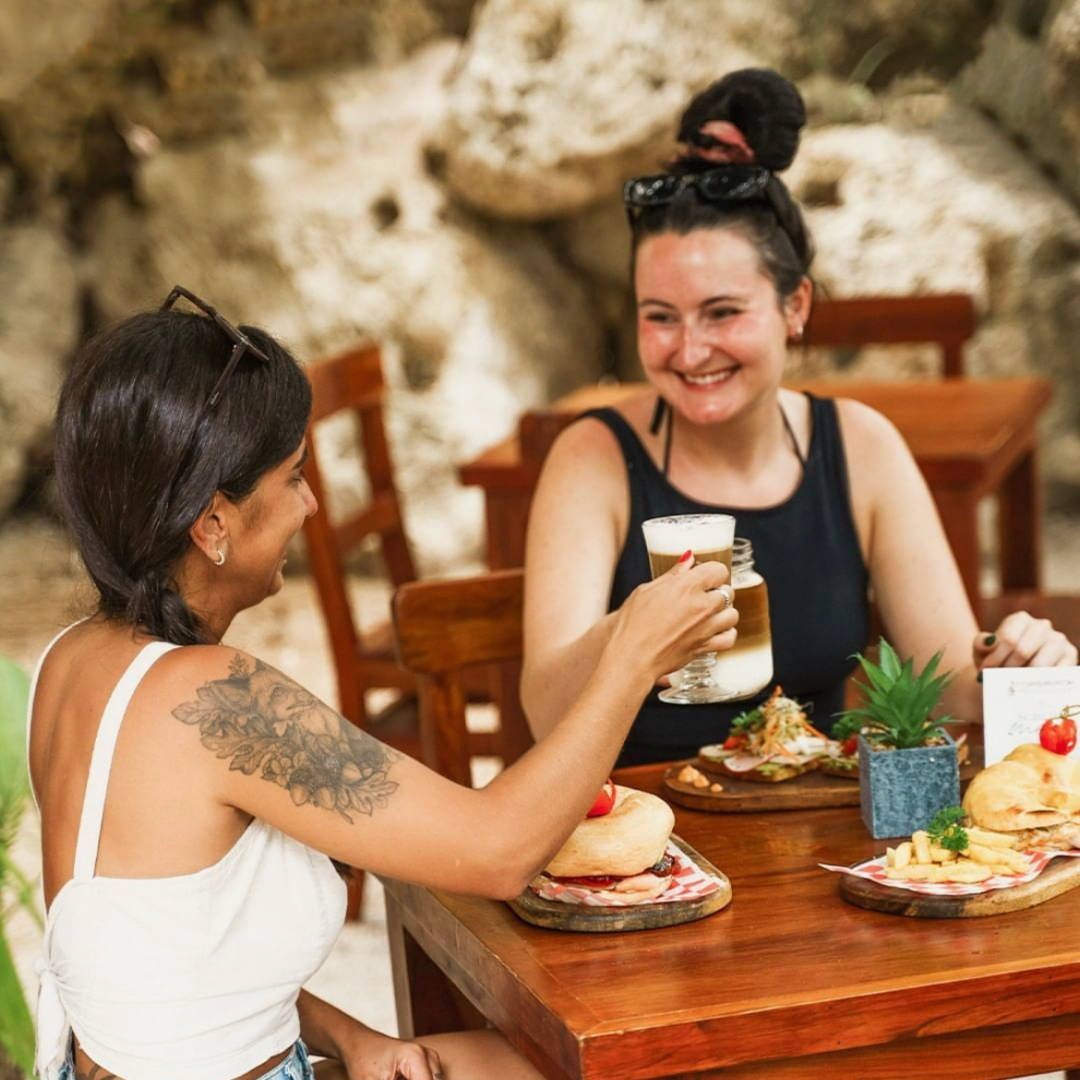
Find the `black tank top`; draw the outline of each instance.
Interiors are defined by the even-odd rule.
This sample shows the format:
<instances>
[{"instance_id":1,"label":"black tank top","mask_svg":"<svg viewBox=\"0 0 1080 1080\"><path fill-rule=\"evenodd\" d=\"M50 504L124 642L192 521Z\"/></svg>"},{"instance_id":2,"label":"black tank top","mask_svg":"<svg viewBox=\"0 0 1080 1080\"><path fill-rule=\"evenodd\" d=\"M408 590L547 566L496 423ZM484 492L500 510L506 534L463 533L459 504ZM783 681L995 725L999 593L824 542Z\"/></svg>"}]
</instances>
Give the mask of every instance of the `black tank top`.
<instances>
[{"instance_id":1,"label":"black tank top","mask_svg":"<svg viewBox=\"0 0 1080 1080\"><path fill-rule=\"evenodd\" d=\"M648 518L686 513L721 512L736 516L736 535L752 541L755 565L767 582L773 645L774 679L788 695L810 705L812 722L827 731L833 715L843 708L844 682L855 666L852 655L866 646L869 632L868 579L851 510L846 463L834 401L808 395L811 412L811 439L800 486L784 503L761 510L706 505L678 491L654 463L629 423L612 408L597 409L583 414L601 420L617 437L627 468L630 499L629 528L615 570L608 611L618 609L632 590L651 577L641 525ZM660 703L654 690L645 701L633 725L617 764L628 765L692 756L701 745L726 739L732 718L764 699L771 686L754 699L730 704L686 705Z\"/></svg>"}]
</instances>

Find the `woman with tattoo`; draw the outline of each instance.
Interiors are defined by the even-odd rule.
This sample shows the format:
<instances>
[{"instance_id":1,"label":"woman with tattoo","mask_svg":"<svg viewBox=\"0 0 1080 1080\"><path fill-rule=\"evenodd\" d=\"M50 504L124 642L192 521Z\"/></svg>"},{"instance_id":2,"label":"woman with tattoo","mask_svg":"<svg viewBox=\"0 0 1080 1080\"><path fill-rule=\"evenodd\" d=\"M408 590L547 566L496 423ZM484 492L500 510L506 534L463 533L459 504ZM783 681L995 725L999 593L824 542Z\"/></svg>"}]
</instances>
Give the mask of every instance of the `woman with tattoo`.
<instances>
[{"instance_id":1,"label":"woman with tattoo","mask_svg":"<svg viewBox=\"0 0 1080 1080\"><path fill-rule=\"evenodd\" d=\"M292 357L264 331L234 327L207 305L178 288L164 308L183 294L205 314L167 310L135 316L91 341L79 354L62 391L57 418L56 469L62 507L97 593L96 612L55 639L39 665L31 698L30 768L42 819L43 877L48 916L38 1009L38 1074L48 1080L256 1080L307 1080L316 1075L349 1080L513 1080L538 1074L495 1032L435 1036L411 1043L377 1033L300 988L329 953L342 923L346 895L330 859L432 887L501 898L516 896L579 822L607 775L641 701L658 677L703 652L732 645L735 619L721 564L686 561L624 603L594 672L551 735L481 791L460 787L364 734L283 673L222 643L234 615L281 589L286 545L317 506L302 474L311 387ZM329 1060L311 1066L307 1050Z\"/></svg>"}]
</instances>

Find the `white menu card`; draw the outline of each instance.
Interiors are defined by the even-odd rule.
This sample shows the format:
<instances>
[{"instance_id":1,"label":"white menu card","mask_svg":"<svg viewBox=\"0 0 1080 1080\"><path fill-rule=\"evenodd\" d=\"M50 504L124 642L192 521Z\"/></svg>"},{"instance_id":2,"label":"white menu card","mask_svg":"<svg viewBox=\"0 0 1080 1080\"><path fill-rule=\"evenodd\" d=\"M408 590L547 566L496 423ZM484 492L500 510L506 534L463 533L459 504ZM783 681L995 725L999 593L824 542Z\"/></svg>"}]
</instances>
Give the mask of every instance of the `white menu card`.
<instances>
[{"instance_id":1,"label":"white menu card","mask_svg":"<svg viewBox=\"0 0 1080 1080\"><path fill-rule=\"evenodd\" d=\"M1080 667L996 667L983 670L983 702L985 761L987 766L999 761L1018 745L1030 742L1039 743L1039 729L1047 719L1059 717L1063 708L1069 706L1080 706ZM1080 746L1071 752L1070 757L1080 757Z\"/></svg>"}]
</instances>

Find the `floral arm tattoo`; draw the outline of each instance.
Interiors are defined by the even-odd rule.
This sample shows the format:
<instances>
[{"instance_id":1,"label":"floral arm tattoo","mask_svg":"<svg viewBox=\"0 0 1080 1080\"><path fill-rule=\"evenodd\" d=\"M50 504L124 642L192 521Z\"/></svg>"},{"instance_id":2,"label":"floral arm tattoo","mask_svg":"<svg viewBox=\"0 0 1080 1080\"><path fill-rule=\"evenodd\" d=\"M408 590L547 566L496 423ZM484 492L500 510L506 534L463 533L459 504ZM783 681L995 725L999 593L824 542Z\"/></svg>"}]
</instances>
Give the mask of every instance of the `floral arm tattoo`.
<instances>
[{"instance_id":1,"label":"floral arm tattoo","mask_svg":"<svg viewBox=\"0 0 1080 1080\"><path fill-rule=\"evenodd\" d=\"M185 724L198 727L202 744L229 763L230 769L258 776L287 789L295 805L309 804L336 812L351 823L355 812L370 816L385 805L399 785L387 777L399 754L344 719L286 676L257 660L253 664L238 654L231 663L229 677L206 683L197 690L196 700L185 702L172 711Z\"/></svg>"}]
</instances>

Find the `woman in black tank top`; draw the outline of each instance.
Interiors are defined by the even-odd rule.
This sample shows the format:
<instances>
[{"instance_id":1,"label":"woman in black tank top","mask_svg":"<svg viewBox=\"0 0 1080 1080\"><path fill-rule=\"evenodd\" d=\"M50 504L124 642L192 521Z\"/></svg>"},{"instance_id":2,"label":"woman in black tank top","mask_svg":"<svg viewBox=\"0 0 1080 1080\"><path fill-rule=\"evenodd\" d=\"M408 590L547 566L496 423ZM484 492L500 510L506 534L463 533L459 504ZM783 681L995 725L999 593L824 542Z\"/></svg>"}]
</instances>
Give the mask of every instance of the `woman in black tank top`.
<instances>
[{"instance_id":1,"label":"woman in black tank top","mask_svg":"<svg viewBox=\"0 0 1080 1080\"><path fill-rule=\"evenodd\" d=\"M868 634L867 576L849 504L846 467L834 402L811 397L811 435L808 456L799 459L803 475L794 493L784 501L766 508L716 506L692 499L677 489L651 458L628 422L612 408L585 413L608 426L618 441L626 466L630 496L630 516L625 542L615 569L608 609L617 610L633 589L651 576L641 526L646 519L675 514L719 512L735 515L737 535L752 541L755 565L769 585L774 677L789 695L810 704L815 723L829 727L829 718L843 706L844 681L854 665L852 655L865 646ZM670 759L727 736L732 718L767 696L767 688L754 701L711 705L665 704L653 693L643 706L619 761L623 764Z\"/></svg>"},{"instance_id":2,"label":"woman in black tank top","mask_svg":"<svg viewBox=\"0 0 1080 1080\"><path fill-rule=\"evenodd\" d=\"M531 510L527 551L524 700L535 734L545 735L587 680L626 596L651 577L641 526L649 517L720 511L736 517L736 535L752 541L756 566L768 582L775 683L812 707L814 724L827 729L843 703L844 683L868 637L870 581L892 644L921 663L944 649L943 668L955 671L945 706L956 717L979 715L976 669L992 664L1075 664L1076 650L1057 632L1020 612L1007 618L994 634L980 634L924 481L896 430L876 413L853 402L822 400L780 388L788 343L799 340L810 310L813 246L800 210L777 174L792 163L805 114L799 91L775 72L755 69L732 73L696 97L684 113L678 137L684 148L667 172L627 182L623 195L631 227L639 355L654 393L612 409L595 410L561 435L545 465ZM733 717L754 701L719 705L661 704L654 692L645 700L624 746L620 764L673 759L726 737ZM731 632L715 644L731 648Z\"/></svg>"}]
</instances>

